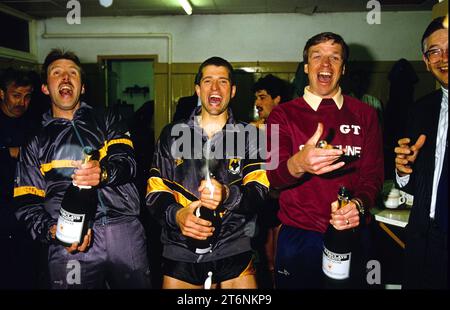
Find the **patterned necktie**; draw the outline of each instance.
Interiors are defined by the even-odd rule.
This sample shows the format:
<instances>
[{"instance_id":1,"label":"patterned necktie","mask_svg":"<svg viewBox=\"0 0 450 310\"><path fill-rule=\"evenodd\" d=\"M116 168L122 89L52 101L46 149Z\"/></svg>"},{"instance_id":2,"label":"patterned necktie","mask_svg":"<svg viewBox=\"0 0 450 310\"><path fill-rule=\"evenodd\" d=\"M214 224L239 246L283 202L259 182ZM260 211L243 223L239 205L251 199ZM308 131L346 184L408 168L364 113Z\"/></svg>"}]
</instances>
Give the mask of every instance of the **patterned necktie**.
<instances>
[{"instance_id":1,"label":"patterned necktie","mask_svg":"<svg viewBox=\"0 0 450 310\"><path fill-rule=\"evenodd\" d=\"M446 142L446 145L444 159L442 170L438 186L436 202L435 219L438 225L442 230L443 232L447 233L448 231L448 171L448 147Z\"/></svg>"}]
</instances>

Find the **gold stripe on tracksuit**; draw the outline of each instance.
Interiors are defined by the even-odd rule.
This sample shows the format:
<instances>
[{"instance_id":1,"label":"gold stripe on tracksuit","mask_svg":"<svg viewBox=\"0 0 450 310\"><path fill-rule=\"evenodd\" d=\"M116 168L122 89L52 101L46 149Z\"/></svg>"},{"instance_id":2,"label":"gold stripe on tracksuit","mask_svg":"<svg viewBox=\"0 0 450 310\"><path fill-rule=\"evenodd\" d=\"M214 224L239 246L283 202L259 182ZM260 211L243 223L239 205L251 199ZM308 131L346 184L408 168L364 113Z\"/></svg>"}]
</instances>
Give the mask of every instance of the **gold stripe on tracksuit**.
<instances>
[{"instance_id":1,"label":"gold stripe on tracksuit","mask_svg":"<svg viewBox=\"0 0 450 310\"><path fill-rule=\"evenodd\" d=\"M60 168L71 168L75 167L72 164L72 160L53 160L49 163L42 164L40 170L42 174L43 175L53 169Z\"/></svg>"},{"instance_id":2,"label":"gold stripe on tracksuit","mask_svg":"<svg viewBox=\"0 0 450 310\"><path fill-rule=\"evenodd\" d=\"M133 148L133 144L131 140L129 139L123 138L119 138L121 139L114 139L108 142L109 141L105 141L105 143L103 147L99 150L99 161L107 155L108 148L112 145L117 144L125 144Z\"/></svg>"},{"instance_id":3,"label":"gold stripe on tracksuit","mask_svg":"<svg viewBox=\"0 0 450 310\"><path fill-rule=\"evenodd\" d=\"M241 277L249 275L256 275L256 270L253 263L253 258L251 258L249 263L245 269L240 273L238 277Z\"/></svg>"},{"instance_id":4,"label":"gold stripe on tracksuit","mask_svg":"<svg viewBox=\"0 0 450 310\"><path fill-rule=\"evenodd\" d=\"M22 196L25 195L29 194L42 197L44 198L45 196L45 191L32 186L23 186L19 187L15 187L14 190L14 197Z\"/></svg>"},{"instance_id":5,"label":"gold stripe on tracksuit","mask_svg":"<svg viewBox=\"0 0 450 310\"><path fill-rule=\"evenodd\" d=\"M266 174L266 170L260 169L261 170L256 170L252 171L246 175L243 179L243 183L241 184L245 185L251 182L257 182L269 188L270 184Z\"/></svg>"},{"instance_id":6,"label":"gold stripe on tracksuit","mask_svg":"<svg viewBox=\"0 0 450 310\"><path fill-rule=\"evenodd\" d=\"M149 194L159 192L167 192L173 195L177 203L181 204L184 207L188 206L188 205L193 202L180 192L176 190L170 188L162 178L158 177L152 177L148 180L147 189L147 194ZM177 184L169 181L167 181L178 186L181 186Z\"/></svg>"},{"instance_id":7,"label":"gold stripe on tracksuit","mask_svg":"<svg viewBox=\"0 0 450 310\"><path fill-rule=\"evenodd\" d=\"M42 164L40 170L42 174L43 175L53 169L62 168L75 168L72 164L72 160L53 160L49 163ZM133 144L131 140L129 139L122 138L120 139L115 139L108 142L105 141L105 145L99 150L100 157L99 155L99 161L107 155L107 151L109 146L116 144L120 144L120 143L128 145L133 148Z\"/></svg>"}]
</instances>

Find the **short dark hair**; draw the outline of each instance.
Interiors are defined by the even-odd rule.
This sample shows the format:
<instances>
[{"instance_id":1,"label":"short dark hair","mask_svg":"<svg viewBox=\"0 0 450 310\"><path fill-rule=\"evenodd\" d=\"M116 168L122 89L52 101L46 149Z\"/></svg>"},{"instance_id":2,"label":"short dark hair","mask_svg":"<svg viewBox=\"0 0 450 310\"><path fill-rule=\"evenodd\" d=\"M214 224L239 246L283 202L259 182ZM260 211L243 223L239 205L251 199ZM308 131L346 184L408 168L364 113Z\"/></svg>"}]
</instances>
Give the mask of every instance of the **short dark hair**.
<instances>
[{"instance_id":1,"label":"short dark hair","mask_svg":"<svg viewBox=\"0 0 450 310\"><path fill-rule=\"evenodd\" d=\"M224 67L227 68L230 81L233 86L235 84L234 77L234 70L231 64L226 60L220 57L214 56L204 61L200 66L196 75L195 79L195 83L196 85L200 85L201 80L203 76L203 69L207 66L212 65L220 67Z\"/></svg>"},{"instance_id":2,"label":"short dark hair","mask_svg":"<svg viewBox=\"0 0 450 310\"><path fill-rule=\"evenodd\" d=\"M285 84L283 80L271 74L269 74L264 77L259 78L257 82L253 85L252 89L253 93L254 93L261 90L266 90L266 92L273 98L277 98L275 97L280 96L280 102L284 102L285 98L284 94L285 90Z\"/></svg>"},{"instance_id":3,"label":"short dark hair","mask_svg":"<svg viewBox=\"0 0 450 310\"><path fill-rule=\"evenodd\" d=\"M7 88L12 84L15 84L16 87L24 87L29 86L34 87L35 82L31 71L27 71L19 70L13 68L9 68L4 71L0 78L0 89L1 89L6 92Z\"/></svg>"},{"instance_id":4,"label":"short dark hair","mask_svg":"<svg viewBox=\"0 0 450 310\"><path fill-rule=\"evenodd\" d=\"M55 61L61 59L65 59L73 61L79 68L80 70L81 82L83 85L85 78L85 74L83 69L82 68L81 63L78 57L75 53L70 51L66 51L62 49L55 48L50 51L47 55L43 64L41 72L42 76L42 79L45 84L47 83L47 79L48 69L51 64Z\"/></svg>"},{"instance_id":5,"label":"short dark hair","mask_svg":"<svg viewBox=\"0 0 450 310\"><path fill-rule=\"evenodd\" d=\"M446 17L442 16L440 17L438 17L431 21L430 23L423 34L421 41L421 45L422 53L424 53L426 52L425 47L425 40L432 34L436 31L441 29L445 29L444 24L443 26L444 18Z\"/></svg>"},{"instance_id":6,"label":"short dark hair","mask_svg":"<svg viewBox=\"0 0 450 310\"><path fill-rule=\"evenodd\" d=\"M346 64L348 60L349 54L349 48L345 41L344 40L340 35L330 32L324 32L316 35L310 38L307 42L304 48L303 53L303 60L306 65L308 62L308 54L309 48L315 45L332 40L333 42L338 44L341 45L343 53L343 63Z\"/></svg>"}]
</instances>

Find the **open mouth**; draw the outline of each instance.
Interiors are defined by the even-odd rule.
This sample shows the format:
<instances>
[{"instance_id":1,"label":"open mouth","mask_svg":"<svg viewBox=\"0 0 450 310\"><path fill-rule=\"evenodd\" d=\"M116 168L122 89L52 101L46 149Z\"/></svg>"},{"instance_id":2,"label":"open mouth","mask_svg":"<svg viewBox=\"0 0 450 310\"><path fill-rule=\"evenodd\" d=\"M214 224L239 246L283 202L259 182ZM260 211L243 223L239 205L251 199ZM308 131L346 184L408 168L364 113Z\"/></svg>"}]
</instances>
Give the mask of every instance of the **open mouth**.
<instances>
[{"instance_id":1,"label":"open mouth","mask_svg":"<svg viewBox=\"0 0 450 310\"><path fill-rule=\"evenodd\" d=\"M264 115L263 111L265 110L261 107L258 107L257 105L256 109L258 113L258 116L261 117Z\"/></svg>"},{"instance_id":2,"label":"open mouth","mask_svg":"<svg viewBox=\"0 0 450 310\"><path fill-rule=\"evenodd\" d=\"M66 84L59 86L59 91L60 95L64 97L67 96L72 96L73 92L72 86L67 84Z\"/></svg>"},{"instance_id":3,"label":"open mouth","mask_svg":"<svg viewBox=\"0 0 450 310\"><path fill-rule=\"evenodd\" d=\"M330 72L319 72L317 76L319 82L324 83L330 83L332 78L332 73Z\"/></svg>"},{"instance_id":4,"label":"open mouth","mask_svg":"<svg viewBox=\"0 0 450 310\"><path fill-rule=\"evenodd\" d=\"M448 73L448 64L447 66L443 66L439 68L440 72L443 73Z\"/></svg>"},{"instance_id":5,"label":"open mouth","mask_svg":"<svg viewBox=\"0 0 450 310\"><path fill-rule=\"evenodd\" d=\"M222 101L222 97L218 95L211 95L209 98L209 104L213 105L215 106L220 105L221 101Z\"/></svg>"}]
</instances>

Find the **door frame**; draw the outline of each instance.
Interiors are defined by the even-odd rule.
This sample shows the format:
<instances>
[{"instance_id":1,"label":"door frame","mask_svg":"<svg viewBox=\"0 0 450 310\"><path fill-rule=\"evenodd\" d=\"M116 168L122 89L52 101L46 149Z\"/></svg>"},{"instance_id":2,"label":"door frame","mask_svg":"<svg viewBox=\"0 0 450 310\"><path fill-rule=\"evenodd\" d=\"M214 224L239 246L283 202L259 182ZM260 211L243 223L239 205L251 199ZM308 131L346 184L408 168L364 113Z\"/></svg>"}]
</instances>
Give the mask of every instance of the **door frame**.
<instances>
[{"instance_id":1,"label":"door frame","mask_svg":"<svg viewBox=\"0 0 450 310\"><path fill-rule=\"evenodd\" d=\"M155 70L155 65L158 61L158 55L149 54L151 55L97 55L97 62L100 70L103 74L104 89L105 101L105 106L109 106L108 97L108 81L107 72L105 69L105 62L110 61L122 61L131 60L129 61L138 60L144 60L152 62L153 70Z\"/></svg>"}]
</instances>

